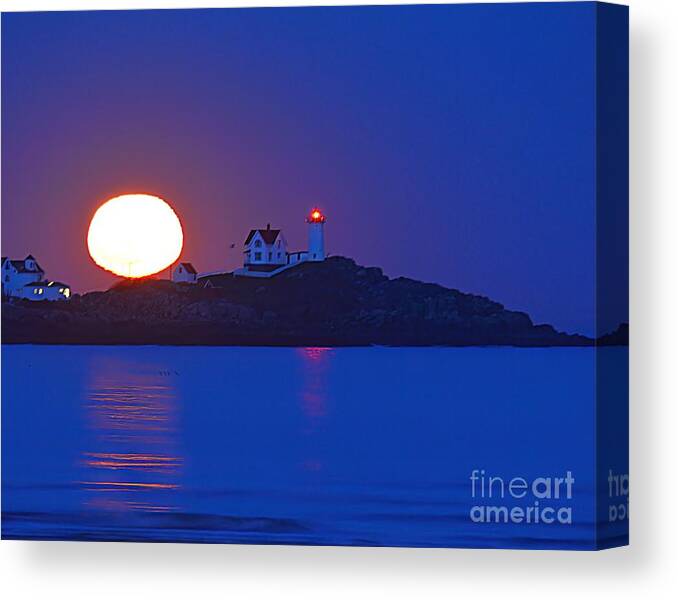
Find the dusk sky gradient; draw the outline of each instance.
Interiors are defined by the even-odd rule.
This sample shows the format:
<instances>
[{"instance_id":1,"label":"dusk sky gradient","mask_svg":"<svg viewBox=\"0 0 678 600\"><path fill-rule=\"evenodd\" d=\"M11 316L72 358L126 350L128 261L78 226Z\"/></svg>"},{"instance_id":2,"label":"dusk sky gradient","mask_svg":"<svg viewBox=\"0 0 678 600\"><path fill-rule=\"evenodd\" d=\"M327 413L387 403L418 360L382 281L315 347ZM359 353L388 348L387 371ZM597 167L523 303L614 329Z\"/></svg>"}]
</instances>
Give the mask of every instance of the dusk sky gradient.
<instances>
[{"instance_id":1,"label":"dusk sky gradient","mask_svg":"<svg viewBox=\"0 0 678 600\"><path fill-rule=\"evenodd\" d=\"M172 205L183 223L185 241L183 256L201 271L236 268L242 261L242 242L251 227L282 227L292 250L306 248L305 214L316 204L326 212L326 250L381 268L390 276L403 275L487 296L566 331L592 333L594 316L595 184L595 9L591 3L563 5L470 5L417 7L78 12L3 14L2 24L2 253L18 259L34 253L51 278L70 283L76 292L108 288L116 279L93 264L86 249L87 225L98 205L112 196L132 192L158 194ZM608 331L626 318L622 301L617 314L609 315Z\"/></svg>"}]
</instances>

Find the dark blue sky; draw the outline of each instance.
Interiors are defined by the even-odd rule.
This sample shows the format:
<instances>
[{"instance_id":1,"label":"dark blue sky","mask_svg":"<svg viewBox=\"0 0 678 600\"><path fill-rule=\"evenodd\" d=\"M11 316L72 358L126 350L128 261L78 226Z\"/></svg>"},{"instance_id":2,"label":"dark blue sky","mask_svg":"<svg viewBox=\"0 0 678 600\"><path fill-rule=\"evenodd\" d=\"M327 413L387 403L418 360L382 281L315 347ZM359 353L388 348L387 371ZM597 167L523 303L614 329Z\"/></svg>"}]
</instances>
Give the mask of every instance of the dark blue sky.
<instances>
[{"instance_id":1,"label":"dark blue sky","mask_svg":"<svg viewBox=\"0 0 678 600\"><path fill-rule=\"evenodd\" d=\"M284 230L293 250L306 247L304 215L316 203L327 213L326 235L328 251L356 258L358 263L381 266L389 276L404 275L486 295L567 331L592 332L594 312L595 6L588 3L417 7L30 13L2 15L2 255L36 254L50 276L71 283L77 291L108 287L114 279L91 263L86 248L87 225L99 202L123 192L157 193L169 201L182 219L186 241L183 257L202 271L239 266L242 242L249 228L269 223ZM625 319L623 302L607 329Z\"/></svg>"}]
</instances>

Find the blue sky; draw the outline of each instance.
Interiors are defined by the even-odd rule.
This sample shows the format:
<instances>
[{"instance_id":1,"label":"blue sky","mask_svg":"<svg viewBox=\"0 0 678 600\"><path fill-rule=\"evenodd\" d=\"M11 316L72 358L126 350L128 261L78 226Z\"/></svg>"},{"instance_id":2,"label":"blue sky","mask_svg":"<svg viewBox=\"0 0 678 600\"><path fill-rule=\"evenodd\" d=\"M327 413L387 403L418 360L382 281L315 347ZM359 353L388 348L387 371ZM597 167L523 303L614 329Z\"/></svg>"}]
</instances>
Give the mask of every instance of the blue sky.
<instances>
[{"instance_id":1,"label":"blue sky","mask_svg":"<svg viewBox=\"0 0 678 600\"><path fill-rule=\"evenodd\" d=\"M182 220L186 241L183 257L204 271L239 266L242 242L251 227L282 227L293 250L306 247L305 216L311 206L318 205L327 213L326 237L328 251L383 268L389 276L404 275L486 295L567 331L592 333L595 308L595 8L592 3L506 5L161 11L120 11L4 14L2 18L2 255L36 254L51 277L69 282L78 291L107 288L114 280L90 261L85 242L89 219L100 202L123 192L156 193L171 202ZM626 303L622 298L602 326L610 330L625 319Z\"/></svg>"}]
</instances>

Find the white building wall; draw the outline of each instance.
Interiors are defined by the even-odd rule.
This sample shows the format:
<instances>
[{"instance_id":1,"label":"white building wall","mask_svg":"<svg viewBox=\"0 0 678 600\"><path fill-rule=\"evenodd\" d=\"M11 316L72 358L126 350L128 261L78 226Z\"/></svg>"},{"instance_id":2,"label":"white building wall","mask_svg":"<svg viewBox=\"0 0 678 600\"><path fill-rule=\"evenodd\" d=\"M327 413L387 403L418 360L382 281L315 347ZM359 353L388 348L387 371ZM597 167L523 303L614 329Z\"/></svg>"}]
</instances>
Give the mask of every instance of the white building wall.
<instances>
[{"instance_id":1,"label":"white building wall","mask_svg":"<svg viewBox=\"0 0 678 600\"><path fill-rule=\"evenodd\" d=\"M289 261L288 259L289 264L295 264L306 261L308 258L308 251L299 251L301 252L296 252L289 254Z\"/></svg>"},{"instance_id":2,"label":"white building wall","mask_svg":"<svg viewBox=\"0 0 678 600\"><path fill-rule=\"evenodd\" d=\"M252 264L264 264L267 251L266 245L262 237L258 231L250 241L250 244L246 247L245 260L245 264L249 263Z\"/></svg>"},{"instance_id":3,"label":"white building wall","mask_svg":"<svg viewBox=\"0 0 678 600\"><path fill-rule=\"evenodd\" d=\"M44 273L38 272L18 273L10 263L8 268L2 268L2 284L4 295L13 296L19 296L23 297L23 289L26 284L39 281Z\"/></svg>"},{"instance_id":4,"label":"white building wall","mask_svg":"<svg viewBox=\"0 0 678 600\"><path fill-rule=\"evenodd\" d=\"M172 273L172 281L176 283L196 283L197 279L197 274L191 273L187 270L180 264L175 267Z\"/></svg>"},{"instance_id":5,"label":"white building wall","mask_svg":"<svg viewBox=\"0 0 678 600\"><path fill-rule=\"evenodd\" d=\"M245 257L244 264L278 264L283 265L287 263L287 244L286 240L281 232L273 244L266 244L258 230L250 241L249 245L245 249Z\"/></svg>"},{"instance_id":6,"label":"white building wall","mask_svg":"<svg viewBox=\"0 0 678 600\"><path fill-rule=\"evenodd\" d=\"M287 242L282 233L282 231L278 236L277 240L273 245L273 260L274 264L278 264L283 265L287 263Z\"/></svg>"},{"instance_id":7,"label":"white building wall","mask_svg":"<svg viewBox=\"0 0 678 600\"><path fill-rule=\"evenodd\" d=\"M320 222L313 222L308 224L308 256L307 260L312 261L322 261L325 259L324 238L324 223Z\"/></svg>"}]
</instances>

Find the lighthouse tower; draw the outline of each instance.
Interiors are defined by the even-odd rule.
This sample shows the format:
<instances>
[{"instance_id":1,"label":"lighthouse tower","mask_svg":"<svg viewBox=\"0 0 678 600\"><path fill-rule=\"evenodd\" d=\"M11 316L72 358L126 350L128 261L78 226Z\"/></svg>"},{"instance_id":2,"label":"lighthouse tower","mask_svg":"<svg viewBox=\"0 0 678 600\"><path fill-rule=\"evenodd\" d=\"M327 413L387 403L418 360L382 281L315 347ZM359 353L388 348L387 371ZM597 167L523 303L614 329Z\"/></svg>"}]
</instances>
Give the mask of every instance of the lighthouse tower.
<instances>
[{"instance_id":1,"label":"lighthouse tower","mask_svg":"<svg viewBox=\"0 0 678 600\"><path fill-rule=\"evenodd\" d=\"M313 208L305 221L308 223L308 250L307 261L321 261L325 260L324 235L324 231L325 217L318 208Z\"/></svg>"}]
</instances>

